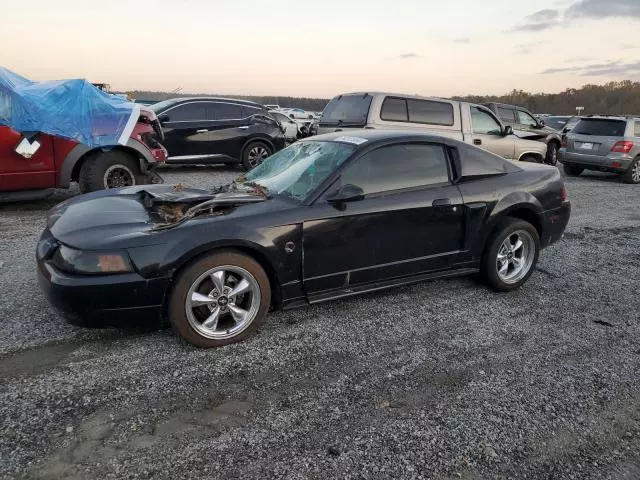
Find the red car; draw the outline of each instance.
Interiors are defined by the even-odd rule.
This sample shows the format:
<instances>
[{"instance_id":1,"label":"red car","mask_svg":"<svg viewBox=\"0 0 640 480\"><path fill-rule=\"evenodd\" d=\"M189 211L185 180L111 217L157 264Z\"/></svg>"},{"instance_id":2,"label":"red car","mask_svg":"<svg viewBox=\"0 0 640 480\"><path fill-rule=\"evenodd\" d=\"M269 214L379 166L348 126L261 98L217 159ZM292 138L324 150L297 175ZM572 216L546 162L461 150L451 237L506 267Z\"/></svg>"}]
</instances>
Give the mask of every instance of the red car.
<instances>
[{"instance_id":1,"label":"red car","mask_svg":"<svg viewBox=\"0 0 640 480\"><path fill-rule=\"evenodd\" d=\"M154 112L143 107L138 120L126 144L107 147L92 148L76 141L41 133L20 133L6 126L0 125L0 197L9 199L27 196L35 190L57 188L67 188L72 181L78 182L83 193L103 189L150 183L159 178L152 170L167 159L167 150L162 146L163 132Z\"/></svg>"}]
</instances>

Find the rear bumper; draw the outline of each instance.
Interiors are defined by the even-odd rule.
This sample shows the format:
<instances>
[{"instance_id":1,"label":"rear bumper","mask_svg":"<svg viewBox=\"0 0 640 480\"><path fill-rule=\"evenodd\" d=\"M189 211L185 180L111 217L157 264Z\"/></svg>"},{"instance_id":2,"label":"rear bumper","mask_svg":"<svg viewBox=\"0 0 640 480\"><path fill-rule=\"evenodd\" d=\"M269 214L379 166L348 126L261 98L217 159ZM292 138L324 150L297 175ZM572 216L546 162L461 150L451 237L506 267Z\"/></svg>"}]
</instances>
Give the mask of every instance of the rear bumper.
<instances>
[{"instance_id":1,"label":"rear bumper","mask_svg":"<svg viewBox=\"0 0 640 480\"><path fill-rule=\"evenodd\" d=\"M160 326L162 322L163 301L169 280L165 278L155 279L146 279L135 273L117 275L89 276L72 275L62 272L48 262L39 260L37 269L39 285L49 301L58 312L71 323L82 326L95 327L113 326L118 327L145 326Z\"/></svg>"},{"instance_id":2,"label":"rear bumper","mask_svg":"<svg viewBox=\"0 0 640 480\"><path fill-rule=\"evenodd\" d=\"M555 209L544 212L540 214L540 218L542 226L543 235L540 241L542 249L560 240L563 236L569 221L571 212L571 203L568 201L564 201L561 206Z\"/></svg>"},{"instance_id":3,"label":"rear bumper","mask_svg":"<svg viewBox=\"0 0 640 480\"><path fill-rule=\"evenodd\" d=\"M626 157L620 153L615 153L604 156L585 154L573 152L568 152L564 148L559 151L558 160L564 164L575 165L590 169L617 172L625 172L629 167L634 158Z\"/></svg>"}]
</instances>

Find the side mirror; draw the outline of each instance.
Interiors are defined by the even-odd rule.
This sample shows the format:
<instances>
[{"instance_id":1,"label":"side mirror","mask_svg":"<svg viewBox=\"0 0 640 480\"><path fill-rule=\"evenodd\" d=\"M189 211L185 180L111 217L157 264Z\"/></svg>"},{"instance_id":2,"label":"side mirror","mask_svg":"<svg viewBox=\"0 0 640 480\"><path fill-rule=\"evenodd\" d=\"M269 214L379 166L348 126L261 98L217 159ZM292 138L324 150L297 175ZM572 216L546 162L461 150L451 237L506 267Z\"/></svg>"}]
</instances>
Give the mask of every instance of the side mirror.
<instances>
[{"instance_id":1,"label":"side mirror","mask_svg":"<svg viewBox=\"0 0 640 480\"><path fill-rule=\"evenodd\" d=\"M327 201L332 204L341 204L346 202L357 201L364 199L364 191L359 186L348 184L343 186L337 191L327 197Z\"/></svg>"},{"instance_id":2,"label":"side mirror","mask_svg":"<svg viewBox=\"0 0 640 480\"><path fill-rule=\"evenodd\" d=\"M538 120L539 127L541 128L545 126L546 124L544 120L543 119L539 119L541 120Z\"/></svg>"},{"instance_id":3,"label":"side mirror","mask_svg":"<svg viewBox=\"0 0 640 480\"><path fill-rule=\"evenodd\" d=\"M514 133L513 129L510 125L506 125L503 131L503 136L506 136L511 135Z\"/></svg>"}]
</instances>

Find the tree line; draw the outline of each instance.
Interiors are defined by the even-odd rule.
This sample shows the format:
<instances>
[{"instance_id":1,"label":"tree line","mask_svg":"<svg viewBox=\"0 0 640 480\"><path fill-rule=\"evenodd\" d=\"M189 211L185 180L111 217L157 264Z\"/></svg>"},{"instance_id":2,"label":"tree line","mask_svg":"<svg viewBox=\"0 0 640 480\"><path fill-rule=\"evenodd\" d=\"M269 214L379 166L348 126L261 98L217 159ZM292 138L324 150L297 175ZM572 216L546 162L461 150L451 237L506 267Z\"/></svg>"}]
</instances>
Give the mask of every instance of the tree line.
<instances>
[{"instance_id":1,"label":"tree line","mask_svg":"<svg viewBox=\"0 0 640 480\"><path fill-rule=\"evenodd\" d=\"M640 114L640 82L626 81L609 82L603 85L596 85L588 84L579 89L569 88L562 92L554 94L540 93L533 94L520 90L514 90L505 95L495 96L486 96L470 95L454 98L475 103L494 102L512 104L523 106L535 113L562 115L575 115L577 107L584 107L583 114L600 114L631 115Z\"/></svg>"},{"instance_id":2,"label":"tree line","mask_svg":"<svg viewBox=\"0 0 640 480\"><path fill-rule=\"evenodd\" d=\"M583 114L620 114L627 115L640 114L640 82L625 80L598 85L588 84L579 89L569 88L559 93L529 93L522 90L514 90L504 95L469 95L456 97L452 99L478 103L495 102L513 104L523 106L535 113L541 113L561 115L570 115L576 113L576 107L584 107ZM235 98L253 101L263 105L274 104L284 107L295 107L313 111L322 111L330 99L283 96L275 96L215 95L224 98ZM137 101L160 101L175 97L200 96L211 94L189 94L165 92L143 91L126 92Z\"/></svg>"}]
</instances>

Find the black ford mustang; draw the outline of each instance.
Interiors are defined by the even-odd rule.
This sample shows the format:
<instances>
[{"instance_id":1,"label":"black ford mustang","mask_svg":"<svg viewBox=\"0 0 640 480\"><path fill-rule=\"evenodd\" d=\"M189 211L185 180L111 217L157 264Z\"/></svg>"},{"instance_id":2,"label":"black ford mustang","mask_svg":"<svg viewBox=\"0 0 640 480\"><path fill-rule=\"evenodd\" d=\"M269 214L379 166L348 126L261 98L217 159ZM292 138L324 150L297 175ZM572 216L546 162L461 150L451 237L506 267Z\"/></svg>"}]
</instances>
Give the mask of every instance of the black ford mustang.
<instances>
[{"instance_id":1,"label":"black ford mustang","mask_svg":"<svg viewBox=\"0 0 640 480\"><path fill-rule=\"evenodd\" d=\"M452 139L404 132L368 130L324 135L300 141L274 155L230 185L209 190L185 188L180 185L147 185L96 192L71 199L51 209L37 251L39 282L53 304L73 322L89 326L137 323L145 318L166 319L187 341L202 347L218 346L244 339L263 322L269 308L288 308L422 280L481 272L491 287L504 292L520 287L534 271L540 249L562 238L571 211L563 181L556 167L510 161Z\"/></svg>"}]
</instances>

